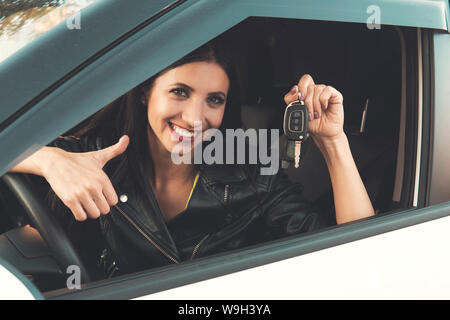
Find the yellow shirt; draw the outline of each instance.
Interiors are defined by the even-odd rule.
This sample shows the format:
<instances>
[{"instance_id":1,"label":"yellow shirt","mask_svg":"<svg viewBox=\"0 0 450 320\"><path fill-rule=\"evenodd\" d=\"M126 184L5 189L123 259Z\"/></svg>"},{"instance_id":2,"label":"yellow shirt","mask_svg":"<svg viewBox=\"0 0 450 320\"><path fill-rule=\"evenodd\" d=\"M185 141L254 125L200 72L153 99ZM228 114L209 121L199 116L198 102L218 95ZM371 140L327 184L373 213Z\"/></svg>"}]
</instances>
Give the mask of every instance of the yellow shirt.
<instances>
[{"instance_id":1,"label":"yellow shirt","mask_svg":"<svg viewBox=\"0 0 450 320\"><path fill-rule=\"evenodd\" d=\"M198 172L195 178L192 189L191 190L186 204L185 209L187 208L191 197L195 188L197 181L199 177L199 172Z\"/></svg>"}]
</instances>

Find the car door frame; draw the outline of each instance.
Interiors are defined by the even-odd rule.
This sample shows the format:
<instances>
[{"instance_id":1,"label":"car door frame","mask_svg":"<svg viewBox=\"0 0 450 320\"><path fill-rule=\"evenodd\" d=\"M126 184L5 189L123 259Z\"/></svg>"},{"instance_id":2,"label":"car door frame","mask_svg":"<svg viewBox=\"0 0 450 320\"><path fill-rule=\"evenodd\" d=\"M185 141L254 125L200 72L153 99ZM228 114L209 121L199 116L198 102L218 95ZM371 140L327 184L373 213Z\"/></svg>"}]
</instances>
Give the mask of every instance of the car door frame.
<instances>
[{"instance_id":1,"label":"car door frame","mask_svg":"<svg viewBox=\"0 0 450 320\"><path fill-rule=\"evenodd\" d=\"M180 4L161 17L158 25L148 25L132 33L85 64L35 100L30 108L19 115L0 132L1 144L11 152L1 160L3 172L42 146L55 138L55 132L64 132L96 111L99 107L116 98L175 60L243 19L244 15L236 17L220 24L208 17L204 23L211 23L211 28L198 35L192 43L186 44L176 31L196 16L202 16L209 10L219 8L203 1L187 1ZM440 204L432 207L418 210L414 208L404 211L362 220L310 234L292 237L242 250L200 259L177 266L171 266L84 285L82 289L74 292L56 291L46 294L46 298L131 298L230 273L277 261L365 238L449 215L448 204ZM145 50L150 44L156 47L152 61L140 64L145 60ZM55 114L60 115L64 110L64 115L54 119L52 126L38 128L36 124L43 124ZM86 97L82 95L97 83L100 91ZM165 37L171 37L173 42L179 41L175 51ZM27 151L17 158L22 151L23 145L32 145ZM139 67L124 63L123 60L135 62ZM247 6L252 5L252 0L244 1ZM194 37L196 28L192 28L190 35ZM218 2L225 9L230 10L230 7ZM189 4L195 8L184 11ZM103 82L98 80L100 76L108 80ZM116 79L118 74L122 75L125 79ZM30 135L30 132L39 132L35 135ZM162 55L165 51L171 54Z\"/></svg>"}]
</instances>

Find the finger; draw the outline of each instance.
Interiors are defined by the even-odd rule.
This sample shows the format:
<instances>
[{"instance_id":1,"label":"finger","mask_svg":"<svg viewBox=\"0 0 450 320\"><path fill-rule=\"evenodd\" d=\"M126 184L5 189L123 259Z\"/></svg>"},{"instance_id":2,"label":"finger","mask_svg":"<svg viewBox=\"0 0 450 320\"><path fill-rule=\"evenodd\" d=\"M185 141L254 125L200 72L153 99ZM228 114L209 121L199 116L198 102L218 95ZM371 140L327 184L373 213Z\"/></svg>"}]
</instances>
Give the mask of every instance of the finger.
<instances>
[{"instance_id":1,"label":"finger","mask_svg":"<svg viewBox=\"0 0 450 320\"><path fill-rule=\"evenodd\" d=\"M308 74L304 74L300 79L298 83L298 87L299 91L303 94L303 97L304 99L307 93L309 85L315 85L313 78Z\"/></svg>"},{"instance_id":2,"label":"finger","mask_svg":"<svg viewBox=\"0 0 450 320\"><path fill-rule=\"evenodd\" d=\"M326 86L322 84L323 85L316 85L314 91L313 103L314 109L314 117L316 118L320 118L322 114L322 106L320 100L320 96L325 88Z\"/></svg>"},{"instance_id":3,"label":"finger","mask_svg":"<svg viewBox=\"0 0 450 320\"><path fill-rule=\"evenodd\" d=\"M121 154L125 151L129 143L129 138L127 135L123 135L116 144L101 150L95 152L96 157L99 159L103 167L108 161Z\"/></svg>"},{"instance_id":4,"label":"finger","mask_svg":"<svg viewBox=\"0 0 450 320\"><path fill-rule=\"evenodd\" d=\"M298 86L296 85L294 85L288 93L284 96L284 100L286 104L288 104L299 99L298 96Z\"/></svg>"},{"instance_id":5,"label":"finger","mask_svg":"<svg viewBox=\"0 0 450 320\"><path fill-rule=\"evenodd\" d=\"M325 109L330 109L330 105L333 109L333 107L342 106L343 104L343 97L341 93L337 90L331 86L327 86L322 92L320 100L322 101L326 101L325 105Z\"/></svg>"},{"instance_id":6,"label":"finger","mask_svg":"<svg viewBox=\"0 0 450 320\"><path fill-rule=\"evenodd\" d=\"M313 103L314 91L315 85L311 85L306 89L307 91L306 96L304 101L306 106L307 106L308 112L309 121L310 121L314 118L313 113L314 115L314 108Z\"/></svg>"},{"instance_id":7,"label":"finger","mask_svg":"<svg viewBox=\"0 0 450 320\"><path fill-rule=\"evenodd\" d=\"M82 207L80 203L78 201L71 204L67 205L72 212L74 216L77 221L83 221L87 219L87 215L85 211Z\"/></svg>"},{"instance_id":8,"label":"finger","mask_svg":"<svg viewBox=\"0 0 450 320\"><path fill-rule=\"evenodd\" d=\"M110 207L116 205L118 202L118 197L116 192L109 178L104 182L103 187L103 194L106 200Z\"/></svg>"},{"instance_id":9,"label":"finger","mask_svg":"<svg viewBox=\"0 0 450 320\"><path fill-rule=\"evenodd\" d=\"M96 205L100 212L100 214L108 214L110 210L110 207L102 191L92 196L92 198L95 204Z\"/></svg>"},{"instance_id":10,"label":"finger","mask_svg":"<svg viewBox=\"0 0 450 320\"><path fill-rule=\"evenodd\" d=\"M333 88L329 86L326 86L320 95L319 99L320 103L322 106L323 110L327 110L328 108L329 101L333 93Z\"/></svg>"},{"instance_id":11,"label":"finger","mask_svg":"<svg viewBox=\"0 0 450 320\"><path fill-rule=\"evenodd\" d=\"M88 217L93 219L97 219L100 215L100 211L97 206L94 202L90 194L87 193L82 195L80 201L86 212Z\"/></svg>"},{"instance_id":12,"label":"finger","mask_svg":"<svg viewBox=\"0 0 450 320\"><path fill-rule=\"evenodd\" d=\"M331 95L329 99L329 103L336 104L343 104L343 95L338 90L331 86L328 86L330 91L331 91Z\"/></svg>"}]
</instances>

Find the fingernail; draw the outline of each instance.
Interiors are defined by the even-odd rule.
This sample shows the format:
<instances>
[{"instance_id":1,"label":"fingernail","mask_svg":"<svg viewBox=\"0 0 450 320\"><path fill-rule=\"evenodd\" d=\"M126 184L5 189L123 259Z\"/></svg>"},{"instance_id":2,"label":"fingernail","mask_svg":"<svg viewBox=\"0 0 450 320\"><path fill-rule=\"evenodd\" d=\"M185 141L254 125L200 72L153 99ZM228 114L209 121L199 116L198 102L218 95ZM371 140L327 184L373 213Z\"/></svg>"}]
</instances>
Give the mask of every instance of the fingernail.
<instances>
[{"instance_id":1,"label":"fingernail","mask_svg":"<svg viewBox=\"0 0 450 320\"><path fill-rule=\"evenodd\" d=\"M308 120L311 121L312 119L312 115L310 112L308 115Z\"/></svg>"},{"instance_id":2,"label":"fingernail","mask_svg":"<svg viewBox=\"0 0 450 320\"><path fill-rule=\"evenodd\" d=\"M314 112L314 118L317 119L319 118L319 116L318 112Z\"/></svg>"},{"instance_id":3,"label":"fingernail","mask_svg":"<svg viewBox=\"0 0 450 320\"><path fill-rule=\"evenodd\" d=\"M305 99L305 94L302 92L300 92L301 96L300 94L300 99L303 100Z\"/></svg>"},{"instance_id":4,"label":"fingernail","mask_svg":"<svg viewBox=\"0 0 450 320\"><path fill-rule=\"evenodd\" d=\"M297 90L297 86L295 84L291 89L289 93L291 95L295 94Z\"/></svg>"}]
</instances>

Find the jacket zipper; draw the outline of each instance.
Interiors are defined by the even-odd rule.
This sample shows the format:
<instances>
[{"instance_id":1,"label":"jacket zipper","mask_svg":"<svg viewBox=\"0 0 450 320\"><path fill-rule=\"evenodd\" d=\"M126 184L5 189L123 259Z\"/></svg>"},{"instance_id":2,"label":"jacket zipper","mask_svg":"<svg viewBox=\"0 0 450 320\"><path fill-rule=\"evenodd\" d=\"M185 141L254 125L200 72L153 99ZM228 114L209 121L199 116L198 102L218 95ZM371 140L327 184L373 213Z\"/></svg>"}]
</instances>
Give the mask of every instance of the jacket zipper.
<instances>
[{"instance_id":1,"label":"jacket zipper","mask_svg":"<svg viewBox=\"0 0 450 320\"><path fill-rule=\"evenodd\" d=\"M224 203L226 204L228 200L229 194L229 185L227 185L229 184L225 185L224 194Z\"/></svg>"},{"instance_id":2,"label":"jacket zipper","mask_svg":"<svg viewBox=\"0 0 450 320\"><path fill-rule=\"evenodd\" d=\"M154 241L137 225L134 222L121 208L116 205L115 207L119 210L119 211L135 228L142 235L158 250L163 254L169 259L178 265L179 261L164 250Z\"/></svg>"},{"instance_id":3,"label":"jacket zipper","mask_svg":"<svg viewBox=\"0 0 450 320\"><path fill-rule=\"evenodd\" d=\"M202 238L198 244L194 247L192 255L190 259L191 260L193 260L201 244L208 238L209 234L206 235L206 236Z\"/></svg>"},{"instance_id":4,"label":"jacket zipper","mask_svg":"<svg viewBox=\"0 0 450 320\"><path fill-rule=\"evenodd\" d=\"M106 265L107 264L108 250L105 248L102 252L100 257L99 266L104 271L108 278L111 278L115 273L115 272L119 270L120 269L116 266L116 262L114 260L108 268Z\"/></svg>"},{"instance_id":5,"label":"jacket zipper","mask_svg":"<svg viewBox=\"0 0 450 320\"><path fill-rule=\"evenodd\" d=\"M190 260L193 260L199 249L199 248L204 241L208 238L209 234L206 235L206 236L202 238L198 244L194 247L193 252L191 256ZM225 185L224 194L224 203L226 204L228 200L229 196L229 184Z\"/></svg>"}]
</instances>

